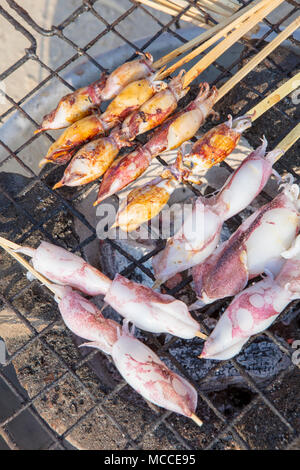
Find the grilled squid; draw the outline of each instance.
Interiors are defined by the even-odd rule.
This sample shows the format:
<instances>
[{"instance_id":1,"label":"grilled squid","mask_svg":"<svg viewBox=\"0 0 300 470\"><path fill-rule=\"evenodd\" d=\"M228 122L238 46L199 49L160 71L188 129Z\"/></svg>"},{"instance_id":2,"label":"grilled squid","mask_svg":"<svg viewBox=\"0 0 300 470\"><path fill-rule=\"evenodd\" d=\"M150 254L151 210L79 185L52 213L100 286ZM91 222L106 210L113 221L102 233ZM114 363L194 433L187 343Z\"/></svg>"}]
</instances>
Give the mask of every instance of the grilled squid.
<instances>
[{"instance_id":1,"label":"grilled squid","mask_svg":"<svg viewBox=\"0 0 300 470\"><path fill-rule=\"evenodd\" d=\"M183 378L169 369L151 349L135 338L131 335L126 327L123 327L122 333L117 342L114 343L112 351L112 357L116 367L122 376L129 385L147 400L158 406L183 415L196 420L198 425L203 424L194 414L197 404L197 391Z\"/></svg>"},{"instance_id":2,"label":"grilled squid","mask_svg":"<svg viewBox=\"0 0 300 470\"><path fill-rule=\"evenodd\" d=\"M251 116L245 116L233 120L229 115L229 120L225 123L219 125L209 131L199 140L194 145L191 154L183 157L181 151L179 151L175 164L171 165L161 176L138 188L133 189L129 194L126 200L121 206L117 214L115 226L119 226L123 230L129 232L136 229L143 223L149 220L157 215L168 201L175 188L179 186L180 182L185 181L194 182L198 175L199 170L206 169L222 161L232 152L239 142L242 132L251 126Z\"/></svg>"},{"instance_id":3,"label":"grilled squid","mask_svg":"<svg viewBox=\"0 0 300 470\"><path fill-rule=\"evenodd\" d=\"M300 221L299 212L299 186L286 183L282 192L269 203L263 206L246 219L234 234L225 242L204 262L193 268L193 274L194 288L199 300L193 307L210 303L218 299L238 294L246 285L248 280L268 270L276 276L282 264L281 253L290 247L297 233Z\"/></svg>"},{"instance_id":4,"label":"grilled squid","mask_svg":"<svg viewBox=\"0 0 300 470\"><path fill-rule=\"evenodd\" d=\"M165 151L177 148L185 141L194 136L209 114L213 113L212 108L218 93L216 88L209 89L209 84L205 83L200 86L200 91L196 99L189 104L184 110L171 117L156 130L153 135L147 143L129 154L114 161L102 180L97 199L94 205L96 205L103 200L119 191L139 177L148 167L154 157Z\"/></svg>"},{"instance_id":5,"label":"grilled squid","mask_svg":"<svg viewBox=\"0 0 300 470\"><path fill-rule=\"evenodd\" d=\"M138 135L146 132L161 124L177 107L178 101L183 97L184 97L189 90L189 88L183 88L183 77L184 71L181 71L178 76L172 79L168 85L168 87L156 94L142 105L138 110L130 114L124 121L122 125L122 135L129 140L133 140Z\"/></svg>"},{"instance_id":6,"label":"grilled squid","mask_svg":"<svg viewBox=\"0 0 300 470\"><path fill-rule=\"evenodd\" d=\"M282 255L286 260L278 275L274 278L269 275L266 278L246 289L236 296L227 309L223 314L205 344L200 357L202 358L224 360L232 357L239 353L242 347L248 340L251 336L259 333L265 330L275 321L278 316L287 306L292 301L300 298L300 237L298 236L293 247L289 250L282 253Z\"/></svg>"},{"instance_id":7,"label":"grilled squid","mask_svg":"<svg viewBox=\"0 0 300 470\"><path fill-rule=\"evenodd\" d=\"M72 93L65 95L59 102L56 108L44 117L40 128L34 132L35 134L52 129L59 129L67 127L79 120L92 113L93 109L97 108L101 103L102 99L101 95L107 79L107 75L103 73L99 80L85 87L79 89Z\"/></svg>"},{"instance_id":8,"label":"grilled squid","mask_svg":"<svg viewBox=\"0 0 300 470\"><path fill-rule=\"evenodd\" d=\"M53 190L65 185L72 187L86 184L102 176L109 167L122 147L131 145L129 142L119 139L119 129L115 127L108 137L103 137L94 140L85 145L76 153L67 167L61 180L53 186Z\"/></svg>"},{"instance_id":9,"label":"grilled squid","mask_svg":"<svg viewBox=\"0 0 300 470\"><path fill-rule=\"evenodd\" d=\"M54 283L72 287L92 296L103 294L107 292L112 281L98 270L87 263L80 257L62 248L44 241L43 240L37 249L26 247L20 247L17 251L32 257L33 268Z\"/></svg>"},{"instance_id":10,"label":"grilled squid","mask_svg":"<svg viewBox=\"0 0 300 470\"><path fill-rule=\"evenodd\" d=\"M223 222L247 207L263 188L268 180L272 172L272 166L276 159L282 152L278 150L271 151L265 156L267 142L264 138L262 145L252 152L248 156L228 179L217 195L209 199L202 197L198 197L193 204L192 209L184 221L182 226L175 235L168 240L165 248L155 256L152 261L155 276L157 280L156 285L160 284L176 274L203 262L215 249L219 241ZM244 122L240 120L239 126Z\"/></svg>"},{"instance_id":11,"label":"grilled squid","mask_svg":"<svg viewBox=\"0 0 300 470\"><path fill-rule=\"evenodd\" d=\"M223 161L237 146L243 132L251 126L251 116L246 115L232 120L232 116L228 116L228 121L217 126L205 133L199 140L195 142L190 153L184 156L184 163L190 167L192 174L196 175L203 170L207 170L213 166Z\"/></svg>"},{"instance_id":12,"label":"grilled squid","mask_svg":"<svg viewBox=\"0 0 300 470\"><path fill-rule=\"evenodd\" d=\"M198 323L193 319L189 313L185 303L169 295L161 294L154 291L150 288L136 283L127 279L121 275L117 274L112 282L110 287L104 299L104 301L112 307L128 321L132 322L134 325L143 330L155 333L166 333L186 339L190 339L199 335L200 327Z\"/></svg>"},{"instance_id":13,"label":"grilled squid","mask_svg":"<svg viewBox=\"0 0 300 470\"><path fill-rule=\"evenodd\" d=\"M90 342L80 345L83 346L94 347L99 349L107 354L112 354L112 347L117 340L120 333L120 325L113 320L105 318L97 307L91 302L69 287L65 287L53 285L52 286L56 292L56 299L58 303L58 307L63 320L66 325L73 333Z\"/></svg>"},{"instance_id":14,"label":"grilled squid","mask_svg":"<svg viewBox=\"0 0 300 470\"><path fill-rule=\"evenodd\" d=\"M72 93L68 94L61 99L55 109L44 117L41 127L34 133L39 133L46 130L53 129L58 129L66 127L90 114L94 108L100 106L101 102L116 97L119 92L127 85L131 82L144 78L154 72L152 65L153 59L150 53L141 54L139 59L129 62L123 64L116 69L109 75L102 73L99 80L85 87L79 89Z\"/></svg>"},{"instance_id":15,"label":"grilled squid","mask_svg":"<svg viewBox=\"0 0 300 470\"><path fill-rule=\"evenodd\" d=\"M138 108L154 94L166 86L165 82L157 81L155 78L157 74L153 74L151 77L139 80L128 84L116 97L109 105L104 113L99 113L88 116L74 123L64 131L60 137L51 145L46 156L40 163L41 166L48 162L63 164L67 162L74 153L75 148L97 136L100 136L117 125L121 121L131 112Z\"/></svg>"}]
</instances>

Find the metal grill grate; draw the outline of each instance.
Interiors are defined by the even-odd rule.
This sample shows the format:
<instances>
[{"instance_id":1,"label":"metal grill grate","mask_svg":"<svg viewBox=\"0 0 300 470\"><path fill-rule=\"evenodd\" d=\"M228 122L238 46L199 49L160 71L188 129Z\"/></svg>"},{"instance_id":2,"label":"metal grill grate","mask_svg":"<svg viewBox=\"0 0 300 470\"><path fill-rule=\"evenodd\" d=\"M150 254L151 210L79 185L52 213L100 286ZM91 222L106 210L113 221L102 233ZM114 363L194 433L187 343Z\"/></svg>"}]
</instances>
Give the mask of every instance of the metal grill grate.
<instances>
[{"instance_id":1,"label":"metal grill grate","mask_svg":"<svg viewBox=\"0 0 300 470\"><path fill-rule=\"evenodd\" d=\"M244 432L246 417L264 407L277 420L280 431L284 436L283 442L287 445L299 436L300 423L295 422L272 401L272 391L298 368L291 363L268 387L261 387L235 359L230 361L244 380L245 386L252 392L250 402L229 418L216 404L211 394L203 392L169 351L178 339L174 338L163 343L160 337L148 335L151 346L161 356L170 360L173 364L197 389L199 396L199 415L204 417L204 427L199 431L185 419L166 412L145 408L147 416L147 426L134 432L128 424L117 417L110 403L129 391L126 382L121 382L112 390L99 394L81 375L83 368L101 353L93 351L72 361L51 341L51 332L62 322L58 315L43 328L36 327L30 320L31 311L34 307L26 304L24 309L18 307L18 302L35 289L50 298L46 288L39 286L37 282L28 283L18 265L7 258L0 277L2 285L0 296L3 307L9 309L28 331L28 338L13 352L4 365L0 367L0 378L15 397L18 404L0 423L0 435L11 449L17 448L10 429L25 411L38 421L49 440L48 448L68 449L68 439L76 429L98 413L117 437L119 448L136 449L146 447L147 436L154 434L163 440L165 434L176 449L222 448L230 441L232 446L244 449L259 447L252 435ZM131 59L137 46L119 32L118 25L126 21L133 12L140 10L151 17L159 29L150 40L146 42L140 50L147 50L164 32L168 32L181 42L186 42L179 29L174 28L182 15L192 6L197 8L197 2L189 1L189 6L165 24L157 18L154 11L132 1L129 9L111 23L101 16L97 7L97 0L86 0L61 23L48 29L41 28L26 11L15 0L7 0L5 6L0 6L0 15L31 43L19 60L0 74L0 81L8 79L17 70L29 61L35 62L49 75L18 101L1 90L10 106L0 117L2 123L17 110L37 128L38 124L22 106L53 79L57 79L73 91L73 87L60 75L66 68L83 56L101 71L105 68L88 51L105 35L112 32L132 49ZM1 145L6 154L0 165L3 169L12 158L21 166L28 176L28 184L19 191L11 192L1 185L0 190L13 214L19 214L24 226L16 226L13 222L0 225L2 235L22 244L37 237L62 245L79 253L96 238L96 230L76 208L76 202L87 197L93 185L89 185L66 198L51 189L51 178L57 169L52 167L37 174L22 160L22 154L39 136L33 136L13 151L4 141L0 140ZM53 392L65 380L73 380L88 407L61 431L53 429L41 415L40 405L46 395ZM52 375L28 397L7 373L8 368L21 358L24 352L37 344L53 362ZM288 0L293 9L275 25L265 20L267 32L261 39L245 43L243 53L239 60L225 67L219 62L213 64L220 73L213 84L218 86L224 78L232 76L236 68L254 52L260 49L265 39L273 32L278 33L280 25L300 9L294 0ZM54 70L42 61L37 51L37 38L41 37L59 37L73 49L73 55ZM80 47L66 36L65 29L86 12L90 12L105 28L85 46ZM86 227L90 234L86 239L80 242L65 234L55 234L51 227L62 214L78 221ZM121 249L118 244L110 240L114 249L119 251L129 262L122 274L129 276L136 270L141 270L154 281L153 275L144 263L156 253L158 249L138 259ZM276 104L269 116L274 121L284 119L285 124L282 134L270 137L273 146L296 124L296 114ZM248 109L260 99L266 96L277 84L271 83L262 93L246 79L240 85L246 101L239 114ZM29 207L26 203L27 196L36 193L57 202L44 213ZM271 67L276 70L278 81L291 76L299 63L285 70L273 59L269 58L264 61L264 67ZM269 331L264 333L274 342L282 352L290 357L294 351L287 343ZM283 158L275 167L281 173L289 170L299 183L297 174ZM168 292L175 296L189 282L189 278ZM225 303L219 302L207 308L206 313L214 314ZM260 118L251 131L260 137L262 122ZM215 365L208 373L212 377L222 367L223 362ZM134 422L134 413L128 413L127 420ZM205 324L200 322L204 332L209 333ZM46 132L50 144L54 139ZM290 38L292 44L297 44L297 40ZM241 219L235 217L236 224ZM249 3L242 0L241 5ZM215 21L209 16L208 21ZM56 370L62 371L59 375Z\"/></svg>"}]
</instances>

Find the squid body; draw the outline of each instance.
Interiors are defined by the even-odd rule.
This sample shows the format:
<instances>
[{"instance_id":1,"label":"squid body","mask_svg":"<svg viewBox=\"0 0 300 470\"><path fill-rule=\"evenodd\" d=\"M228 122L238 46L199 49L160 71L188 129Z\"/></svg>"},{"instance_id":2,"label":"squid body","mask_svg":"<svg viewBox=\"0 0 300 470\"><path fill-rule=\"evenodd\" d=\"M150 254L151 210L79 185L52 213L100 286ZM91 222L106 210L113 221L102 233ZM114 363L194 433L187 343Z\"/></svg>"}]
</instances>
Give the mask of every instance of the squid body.
<instances>
[{"instance_id":1,"label":"squid body","mask_svg":"<svg viewBox=\"0 0 300 470\"><path fill-rule=\"evenodd\" d=\"M145 102L138 110L130 114L124 121L122 125L122 134L126 140L133 140L136 136L146 132L161 124L177 107L178 101L183 97L184 97L189 90L189 88L183 88L183 78L184 70L179 75L171 80L166 89L164 89Z\"/></svg>"},{"instance_id":2,"label":"squid body","mask_svg":"<svg viewBox=\"0 0 300 470\"><path fill-rule=\"evenodd\" d=\"M34 269L56 284L60 284L66 286L70 286L83 292L88 295L94 296L106 294L112 281L98 270L87 263L80 257L62 248L44 241L36 249L25 247L16 250L32 257L32 262Z\"/></svg>"},{"instance_id":3,"label":"squid body","mask_svg":"<svg viewBox=\"0 0 300 470\"><path fill-rule=\"evenodd\" d=\"M76 153L67 167L61 180L53 186L53 190L65 185L72 187L86 184L93 181L102 176L109 167L119 152L122 147L131 145L129 142L119 139L119 129L115 127L108 137L102 137L86 144Z\"/></svg>"},{"instance_id":4,"label":"squid body","mask_svg":"<svg viewBox=\"0 0 300 470\"><path fill-rule=\"evenodd\" d=\"M129 142L134 139L136 135L147 131L158 125L166 119L173 111L177 106L177 101L187 93L188 89L183 90L183 83L182 74L172 80L166 89L157 82L157 87L161 86L162 90L145 102L139 110L131 114L124 122L122 128L116 127L108 137L104 137L91 142L79 150L66 170L62 180L54 186L54 189L63 185L72 186L81 185L93 181L103 175L110 166L122 147L133 145ZM123 103L122 97L124 94L125 105L128 104L128 89L132 88L135 94L136 83L132 83L110 104L106 112L101 115L101 119L106 127L122 117L119 110L124 110L124 115L128 114L128 110ZM144 101L143 90L144 86L141 80L138 96L140 101Z\"/></svg>"},{"instance_id":5,"label":"squid body","mask_svg":"<svg viewBox=\"0 0 300 470\"><path fill-rule=\"evenodd\" d=\"M282 254L286 260L278 275L274 278L270 275L261 281L249 287L237 295L223 314L205 344L200 357L210 359L217 359L221 360L228 359L239 353L242 347L248 340L251 336L259 333L268 328L289 303L294 300L300 298L300 237L298 236L293 247Z\"/></svg>"},{"instance_id":6,"label":"squid body","mask_svg":"<svg viewBox=\"0 0 300 470\"><path fill-rule=\"evenodd\" d=\"M168 333L186 339L190 339L196 336L200 329L199 325L190 315L185 303L169 295L161 294L156 292L150 288L136 283L127 279L117 273L104 299L108 304L129 321L141 329L155 333Z\"/></svg>"},{"instance_id":7,"label":"squid body","mask_svg":"<svg viewBox=\"0 0 300 470\"><path fill-rule=\"evenodd\" d=\"M156 405L183 415L193 419L194 413L197 406L197 392L185 379L172 371L167 367L151 349L135 338L123 327L122 333L117 342L113 343L112 356L116 367L126 382L147 400Z\"/></svg>"},{"instance_id":8,"label":"squid body","mask_svg":"<svg viewBox=\"0 0 300 470\"><path fill-rule=\"evenodd\" d=\"M113 320L105 318L97 307L91 302L69 287L65 287L52 285L56 291L58 306L63 320L67 327L76 335L89 341L81 346L95 347L108 354L112 354L112 348L117 339L120 332L120 325Z\"/></svg>"}]
</instances>

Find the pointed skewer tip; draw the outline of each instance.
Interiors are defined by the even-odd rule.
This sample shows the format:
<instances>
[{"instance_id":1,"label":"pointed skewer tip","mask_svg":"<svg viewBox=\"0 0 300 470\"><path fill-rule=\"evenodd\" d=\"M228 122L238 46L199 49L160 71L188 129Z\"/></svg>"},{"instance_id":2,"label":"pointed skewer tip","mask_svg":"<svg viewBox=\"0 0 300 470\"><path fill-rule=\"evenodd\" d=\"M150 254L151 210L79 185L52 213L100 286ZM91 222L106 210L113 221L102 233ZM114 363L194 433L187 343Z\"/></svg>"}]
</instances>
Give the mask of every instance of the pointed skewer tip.
<instances>
[{"instance_id":1,"label":"pointed skewer tip","mask_svg":"<svg viewBox=\"0 0 300 470\"><path fill-rule=\"evenodd\" d=\"M191 418L200 428L203 424L203 421L196 415L193 413L192 412Z\"/></svg>"},{"instance_id":2,"label":"pointed skewer tip","mask_svg":"<svg viewBox=\"0 0 300 470\"><path fill-rule=\"evenodd\" d=\"M204 340L205 340L209 337L207 335L199 331L198 330L195 334L195 336L200 338Z\"/></svg>"},{"instance_id":3,"label":"pointed skewer tip","mask_svg":"<svg viewBox=\"0 0 300 470\"><path fill-rule=\"evenodd\" d=\"M61 180L52 187L53 190L60 188L60 187L64 186L63 180Z\"/></svg>"},{"instance_id":4,"label":"pointed skewer tip","mask_svg":"<svg viewBox=\"0 0 300 470\"><path fill-rule=\"evenodd\" d=\"M157 279L154 283L152 287L153 290L157 289L161 286L162 282L161 280Z\"/></svg>"},{"instance_id":5,"label":"pointed skewer tip","mask_svg":"<svg viewBox=\"0 0 300 470\"><path fill-rule=\"evenodd\" d=\"M34 132L34 135L38 134L44 131L44 128L38 128L40 129L36 129Z\"/></svg>"},{"instance_id":6,"label":"pointed skewer tip","mask_svg":"<svg viewBox=\"0 0 300 470\"><path fill-rule=\"evenodd\" d=\"M42 159L39 163L39 168L41 168L46 164L48 163L48 160L44 158L45 159Z\"/></svg>"}]
</instances>

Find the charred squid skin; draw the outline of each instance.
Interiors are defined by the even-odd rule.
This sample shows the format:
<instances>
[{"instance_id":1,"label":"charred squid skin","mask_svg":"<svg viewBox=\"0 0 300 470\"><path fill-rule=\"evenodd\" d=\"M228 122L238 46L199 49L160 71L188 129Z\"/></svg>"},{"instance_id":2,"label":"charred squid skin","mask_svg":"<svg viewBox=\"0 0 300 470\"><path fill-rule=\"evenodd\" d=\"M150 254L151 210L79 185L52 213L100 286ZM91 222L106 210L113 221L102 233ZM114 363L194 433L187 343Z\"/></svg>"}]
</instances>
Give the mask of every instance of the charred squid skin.
<instances>
[{"instance_id":1,"label":"charred squid skin","mask_svg":"<svg viewBox=\"0 0 300 470\"><path fill-rule=\"evenodd\" d=\"M98 80L91 84L65 96L60 100L56 108L44 117L41 128L34 132L39 133L51 129L58 129L66 127L79 120L91 113L94 107L100 106L101 102L106 100L113 99L127 85L131 82L144 78L155 71L152 67L153 59L150 53L143 54L138 53L141 57L134 61L123 64L116 69L109 75L103 72Z\"/></svg>"},{"instance_id":2,"label":"charred squid skin","mask_svg":"<svg viewBox=\"0 0 300 470\"><path fill-rule=\"evenodd\" d=\"M59 129L67 127L79 120L92 113L94 109L100 105L102 100L101 93L105 85L107 78L106 74L102 72L100 79L91 84L65 96L60 100L56 108L44 117L40 128L34 132L35 134L52 129Z\"/></svg>"},{"instance_id":3,"label":"charred squid skin","mask_svg":"<svg viewBox=\"0 0 300 470\"><path fill-rule=\"evenodd\" d=\"M119 129L115 128L109 136L97 139L85 145L76 153L67 167L61 180L53 186L53 189L57 189L65 185L72 187L87 184L101 177L110 166L122 147L133 145L119 138Z\"/></svg>"},{"instance_id":4,"label":"charred squid skin","mask_svg":"<svg viewBox=\"0 0 300 470\"><path fill-rule=\"evenodd\" d=\"M102 201L106 198L118 192L139 177L149 166L153 158L157 156L163 151L177 148L185 141L193 136L204 122L206 117L212 112L212 107L217 97L218 92L216 88L209 89L209 85L206 83L200 86L200 91L197 98L183 110L171 117L158 128L148 142L142 147L132 153L121 158L107 171L101 183L95 205Z\"/></svg>"},{"instance_id":5,"label":"charred squid skin","mask_svg":"<svg viewBox=\"0 0 300 470\"><path fill-rule=\"evenodd\" d=\"M178 76L171 80L166 89L159 92L143 104L139 109L128 116L124 121L122 127L122 133L126 139L133 140L138 135L146 132L161 124L177 107L178 102L189 90L189 88L183 89L183 75L184 71L181 71Z\"/></svg>"},{"instance_id":6,"label":"charred squid skin","mask_svg":"<svg viewBox=\"0 0 300 470\"><path fill-rule=\"evenodd\" d=\"M105 112L101 114L100 113L88 116L76 122L67 128L55 142L50 147L44 159L40 162L40 166L50 161L54 163L66 163L70 158L70 151L89 141L95 137L99 137L105 134L109 130L116 126L132 111L138 108L155 93L167 85L163 82L156 82L152 76L151 78L142 79L128 84L109 105Z\"/></svg>"},{"instance_id":7,"label":"charred squid skin","mask_svg":"<svg viewBox=\"0 0 300 470\"><path fill-rule=\"evenodd\" d=\"M136 52L140 57L133 61L127 62L123 64L116 69L108 76L105 87L102 92L102 100L104 101L112 99L117 96L120 91L131 82L142 79L155 72L152 66L153 60L153 56L149 53L142 54L144 53Z\"/></svg>"},{"instance_id":8,"label":"charred squid skin","mask_svg":"<svg viewBox=\"0 0 300 470\"><path fill-rule=\"evenodd\" d=\"M61 135L50 147L45 158L41 161L39 166L42 166L48 162L59 164L63 164L68 162L77 147L97 136L104 134L106 127L101 120L100 115L94 114L77 121L66 129Z\"/></svg>"}]
</instances>

